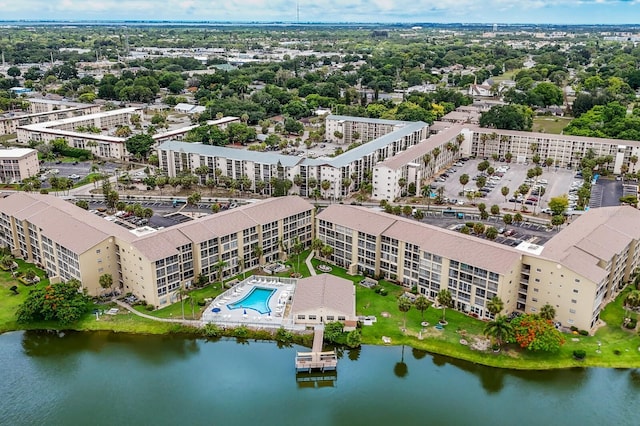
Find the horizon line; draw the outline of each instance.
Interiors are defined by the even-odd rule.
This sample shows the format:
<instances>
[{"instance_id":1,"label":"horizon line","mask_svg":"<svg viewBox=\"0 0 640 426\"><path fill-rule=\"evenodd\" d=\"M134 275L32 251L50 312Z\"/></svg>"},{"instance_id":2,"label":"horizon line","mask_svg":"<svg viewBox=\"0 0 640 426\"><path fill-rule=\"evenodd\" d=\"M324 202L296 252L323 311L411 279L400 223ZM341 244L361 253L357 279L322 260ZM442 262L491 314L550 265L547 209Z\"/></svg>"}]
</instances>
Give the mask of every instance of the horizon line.
<instances>
[{"instance_id":1,"label":"horizon line","mask_svg":"<svg viewBox=\"0 0 640 426\"><path fill-rule=\"evenodd\" d=\"M627 27L640 27L640 24L625 23L556 23L548 22L544 23L526 22L514 22L510 23L502 22L461 22L395 21L385 22L363 21L286 21L228 20L198 20L176 19L28 19L0 19L0 24L7 23L75 23L79 24L104 23L165 23L169 24L174 23L197 24L238 24L289 25L295 26L314 25L410 25L415 26L426 25L491 26L495 25L502 26L533 26L602 27L614 26Z\"/></svg>"}]
</instances>

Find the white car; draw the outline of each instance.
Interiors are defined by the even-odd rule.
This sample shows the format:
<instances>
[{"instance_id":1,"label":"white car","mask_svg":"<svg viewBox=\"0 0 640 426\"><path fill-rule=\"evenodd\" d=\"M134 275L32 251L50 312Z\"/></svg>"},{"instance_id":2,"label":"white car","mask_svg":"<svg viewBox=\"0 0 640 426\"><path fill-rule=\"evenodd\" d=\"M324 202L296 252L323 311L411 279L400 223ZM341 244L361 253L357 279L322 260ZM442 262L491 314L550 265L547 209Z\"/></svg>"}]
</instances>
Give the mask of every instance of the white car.
<instances>
[{"instance_id":1,"label":"white car","mask_svg":"<svg viewBox=\"0 0 640 426\"><path fill-rule=\"evenodd\" d=\"M80 177L80 176L76 174L73 174L69 176L69 178L74 179L79 179Z\"/></svg>"}]
</instances>

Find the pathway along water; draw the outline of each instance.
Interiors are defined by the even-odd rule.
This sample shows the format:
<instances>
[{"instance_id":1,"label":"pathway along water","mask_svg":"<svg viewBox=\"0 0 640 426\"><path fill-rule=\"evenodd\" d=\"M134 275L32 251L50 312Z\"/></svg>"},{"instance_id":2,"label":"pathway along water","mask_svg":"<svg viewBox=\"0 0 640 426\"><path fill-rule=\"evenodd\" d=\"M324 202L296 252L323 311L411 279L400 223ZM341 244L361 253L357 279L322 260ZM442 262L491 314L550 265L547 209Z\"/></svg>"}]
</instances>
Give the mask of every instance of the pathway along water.
<instances>
[{"instance_id":1,"label":"pathway along water","mask_svg":"<svg viewBox=\"0 0 640 426\"><path fill-rule=\"evenodd\" d=\"M536 372L508 371L483 367L401 347L364 347L360 350L345 351L335 380L305 381L309 376L295 376L292 361L299 347L279 348L274 342L208 341L177 336L147 336L105 333L14 332L0 335L0 423L4 425L145 425L407 425L529 425L552 424L575 425L640 425L640 411L637 407L640 376L639 370L613 369L582 369Z\"/></svg>"}]
</instances>

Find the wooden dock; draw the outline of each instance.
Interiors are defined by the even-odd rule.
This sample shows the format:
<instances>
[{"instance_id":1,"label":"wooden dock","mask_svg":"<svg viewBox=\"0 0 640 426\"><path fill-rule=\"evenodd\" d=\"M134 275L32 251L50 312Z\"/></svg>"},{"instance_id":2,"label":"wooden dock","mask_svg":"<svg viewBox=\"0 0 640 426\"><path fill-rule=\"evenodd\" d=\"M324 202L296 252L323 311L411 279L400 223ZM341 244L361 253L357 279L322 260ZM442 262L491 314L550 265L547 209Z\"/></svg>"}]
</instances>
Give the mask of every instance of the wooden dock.
<instances>
[{"instance_id":1,"label":"wooden dock","mask_svg":"<svg viewBox=\"0 0 640 426\"><path fill-rule=\"evenodd\" d=\"M311 352L297 352L295 362L296 372L310 372L314 370L326 371L337 370L337 355L335 351L322 351L323 344L324 326L316 326L314 333L314 338Z\"/></svg>"}]
</instances>

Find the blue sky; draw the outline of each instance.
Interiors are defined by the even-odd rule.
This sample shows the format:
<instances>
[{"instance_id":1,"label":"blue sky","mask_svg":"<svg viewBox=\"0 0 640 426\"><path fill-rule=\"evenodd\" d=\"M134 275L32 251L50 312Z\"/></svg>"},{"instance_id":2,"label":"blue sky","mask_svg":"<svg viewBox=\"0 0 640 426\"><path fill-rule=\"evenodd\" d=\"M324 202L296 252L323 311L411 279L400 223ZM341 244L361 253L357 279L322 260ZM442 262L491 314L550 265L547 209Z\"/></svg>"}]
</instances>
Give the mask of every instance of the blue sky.
<instances>
[{"instance_id":1,"label":"blue sky","mask_svg":"<svg viewBox=\"0 0 640 426\"><path fill-rule=\"evenodd\" d=\"M145 0L0 0L0 19L106 20L110 19L243 21L296 21L296 3L299 3L300 22L450 22L592 24L640 24L640 0L381 0Z\"/></svg>"}]
</instances>

